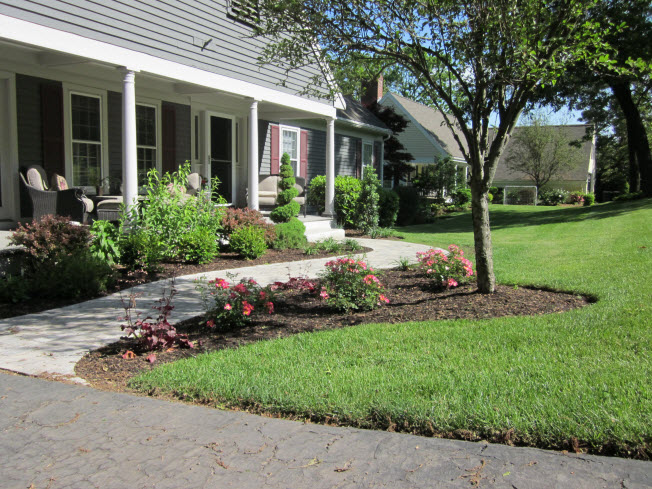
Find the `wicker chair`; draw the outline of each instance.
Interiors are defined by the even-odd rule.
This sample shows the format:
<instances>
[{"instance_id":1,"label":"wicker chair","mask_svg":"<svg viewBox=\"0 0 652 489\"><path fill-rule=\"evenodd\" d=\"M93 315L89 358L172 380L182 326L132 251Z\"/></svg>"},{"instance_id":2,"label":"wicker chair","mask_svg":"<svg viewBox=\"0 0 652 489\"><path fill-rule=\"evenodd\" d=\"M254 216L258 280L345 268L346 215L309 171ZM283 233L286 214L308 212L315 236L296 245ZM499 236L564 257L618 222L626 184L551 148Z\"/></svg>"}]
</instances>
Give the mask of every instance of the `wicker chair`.
<instances>
[{"instance_id":1,"label":"wicker chair","mask_svg":"<svg viewBox=\"0 0 652 489\"><path fill-rule=\"evenodd\" d=\"M21 216L38 220L47 215L67 216L72 220L87 224L89 214L87 210L88 204L84 202L84 195L82 190L73 188L65 190L53 191L47 189L45 178L45 173L42 167L34 166L20 172L20 180ZM33 169L37 170L41 177L40 183L35 176Z\"/></svg>"}]
</instances>

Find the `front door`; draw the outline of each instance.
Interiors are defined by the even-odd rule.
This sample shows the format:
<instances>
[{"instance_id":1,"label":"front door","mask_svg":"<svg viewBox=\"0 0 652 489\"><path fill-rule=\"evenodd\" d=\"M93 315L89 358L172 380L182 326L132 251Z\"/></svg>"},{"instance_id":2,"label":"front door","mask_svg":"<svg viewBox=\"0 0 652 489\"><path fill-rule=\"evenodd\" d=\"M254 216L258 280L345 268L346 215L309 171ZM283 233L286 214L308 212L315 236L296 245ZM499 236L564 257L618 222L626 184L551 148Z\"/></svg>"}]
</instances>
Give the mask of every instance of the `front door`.
<instances>
[{"instance_id":1,"label":"front door","mask_svg":"<svg viewBox=\"0 0 652 489\"><path fill-rule=\"evenodd\" d=\"M234 118L216 113L206 112L205 120L206 124L207 161L206 172L211 178L217 177L220 181L217 191L228 203L232 203L236 200L235 191L235 123Z\"/></svg>"},{"instance_id":2,"label":"front door","mask_svg":"<svg viewBox=\"0 0 652 489\"><path fill-rule=\"evenodd\" d=\"M11 140L12 131L11 125L14 118L11 110L10 97L10 89L12 81L11 77L0 72L0 220L7 220L13 218L14 207L12 185L15 184L18 188L18 182L13 182L15 161L12 161ZM17 172L14 176L18 177Z\"/></svg>"}]
</instances>

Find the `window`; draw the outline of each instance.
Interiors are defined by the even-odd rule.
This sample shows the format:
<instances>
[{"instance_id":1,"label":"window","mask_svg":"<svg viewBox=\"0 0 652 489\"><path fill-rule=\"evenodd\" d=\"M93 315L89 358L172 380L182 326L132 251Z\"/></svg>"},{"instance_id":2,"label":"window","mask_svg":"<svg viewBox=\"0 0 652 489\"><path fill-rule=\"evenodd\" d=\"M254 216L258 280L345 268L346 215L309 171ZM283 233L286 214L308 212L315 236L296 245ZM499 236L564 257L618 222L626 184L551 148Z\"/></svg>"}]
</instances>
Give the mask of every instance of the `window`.
<instances>
[{"instance_id":1,"label":"window","mask_svg":"<svg viewBox=\"0 0 652 489\"><path fill-rule=\"evenodd\" d=\"M363 145L363 149L362 160L363 166L372 166L373 164L373 143L368 142L364 142Z\"/></svg>"},{"instance_id":2,"label":"window","mask_svg":"<svg viewBox=\"0 0 652 489\"><path fill-rule=\"evenodd\" d=\"M102 174L102 152L101 101L100 97L71 93L70 103L71 111L72 145L72 181L74 186L94 186L98 184Z\"/></svg>"},{"instance_id":3,"label":"window","mask_svg":"<svg viewBox=\"0 0 652 489\"><path fill-rule=\"evenodd\" d=\"M260 22L260 14L257 0L230 0L228 3L228 11L227 16L245 25L252 27Z\"/></svg>"},{"instance_id":4,"label":"window","mask_svg":"<svg viewBox=\"0 0 652 489\"><path fill-rule=\"evenodd\" d=\"M145 105L136 105L137 155L138 181L140 186L147 183L147 173L152 169L156 168L157 155L156 154L156 145L157 141L156 132L156 107Z\"/></svg>"},{"instance_id":5,"label":"window","mask_svg":"<svg viewBox=\"0 0 652 489\"><path fill-rule=\"evenodd\" d=\"M294 173L295 175L299 175L299 129L297 128L281 127L281 156L285 153L289 154Z\"/></svg>"}]
</instances>

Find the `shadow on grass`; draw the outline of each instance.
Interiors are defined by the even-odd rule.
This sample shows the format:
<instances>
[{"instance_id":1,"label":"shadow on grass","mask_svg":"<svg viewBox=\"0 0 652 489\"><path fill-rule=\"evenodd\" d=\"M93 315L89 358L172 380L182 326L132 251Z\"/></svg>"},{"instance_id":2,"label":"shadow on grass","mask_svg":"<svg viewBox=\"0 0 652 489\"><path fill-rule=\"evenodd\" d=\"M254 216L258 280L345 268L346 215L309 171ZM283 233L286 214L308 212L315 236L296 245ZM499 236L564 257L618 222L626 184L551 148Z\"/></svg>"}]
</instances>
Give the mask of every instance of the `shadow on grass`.
<instances>
[{"instance_id":1,"label":"shadow on grass","mask_svg":"<svg viewBox=\"0 0 652 489\"><path fill-rule=\"evenodd\" d=\"M540 225L573 222L595 219L613 218L636 210L652 207L652 199L648 198L629 202L613 202L587 207L565 207L553 208L541 206L539 210L530 206L524 207L522 211L514 206L509 206L504 209L497 205L490 207L490 217L492 230L508 228L536 226ZM465 213L440 218L431 224L409 226L398 228L398 232L434 232L457 233L472 232L472 223L470 211Z\"/></svg>"}]
</instances>

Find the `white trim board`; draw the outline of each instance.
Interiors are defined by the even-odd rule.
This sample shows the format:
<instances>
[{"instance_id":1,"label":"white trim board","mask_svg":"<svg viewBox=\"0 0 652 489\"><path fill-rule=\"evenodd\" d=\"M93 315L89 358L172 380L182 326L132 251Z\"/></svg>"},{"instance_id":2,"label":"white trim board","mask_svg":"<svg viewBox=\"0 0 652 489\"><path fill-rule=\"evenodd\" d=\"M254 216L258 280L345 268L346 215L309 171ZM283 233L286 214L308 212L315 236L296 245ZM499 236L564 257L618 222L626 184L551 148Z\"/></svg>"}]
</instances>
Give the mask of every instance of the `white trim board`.
<instances>
[{"instance_id":1,"label":"white trim board","mask_svg":"<svg viewBox=\"0 0 652 489\"><path fill-rule=\"evenodd\" d=\"M338 101L332 106L250 83L209 72L103 42L90 39L74 34L32 23L0 14L0 31L2 38L48 50L52 50L106 63L120 67L125 67L136 72L143 72L211 88L216 90L298 109L326 116L336 117L336 108L345 108Z\"/></svg>"}]
</instances>

